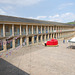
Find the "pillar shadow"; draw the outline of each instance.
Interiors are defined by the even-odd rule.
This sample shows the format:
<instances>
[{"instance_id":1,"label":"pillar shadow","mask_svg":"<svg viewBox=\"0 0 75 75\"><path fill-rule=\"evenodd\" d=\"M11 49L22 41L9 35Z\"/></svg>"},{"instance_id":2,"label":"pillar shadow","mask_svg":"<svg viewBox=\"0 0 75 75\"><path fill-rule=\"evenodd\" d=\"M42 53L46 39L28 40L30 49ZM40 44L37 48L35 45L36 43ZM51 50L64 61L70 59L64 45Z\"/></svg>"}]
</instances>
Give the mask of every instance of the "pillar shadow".
<instances>
[{"instance_id":1,"label":"pillar shadow","mask_svg":"<svg viewBox=\"0 0 75 75\"><path fill-rule=\"evenodd\" d=\"M27 73L17 67L13 65L1 58L0 59L0 75L31 75Z\"/></svg>"},{"instance_id":2,"label":"pillar shadow","mask_svg":"<svg viewBox=\"0 0 75 75\"><path fill-rule=\"evenodd\" d=\"M75 49L75 46L73 45L71 45L66 48L70 49Z\"/></svg>"}]
</instances>

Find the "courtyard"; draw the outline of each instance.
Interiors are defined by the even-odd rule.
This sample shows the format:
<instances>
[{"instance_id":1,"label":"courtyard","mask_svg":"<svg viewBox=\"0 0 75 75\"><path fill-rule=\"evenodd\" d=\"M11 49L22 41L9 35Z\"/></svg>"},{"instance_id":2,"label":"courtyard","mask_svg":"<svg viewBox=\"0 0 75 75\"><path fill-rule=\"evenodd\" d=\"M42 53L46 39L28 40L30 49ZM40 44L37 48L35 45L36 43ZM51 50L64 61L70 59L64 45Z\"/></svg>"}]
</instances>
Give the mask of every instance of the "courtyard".
<instances>
[{"instance_id":1,"label":"courtyard","mask_svg":"<svg viewBox=\"0 0 75 75\"><path fill-rule=\"evenodd\" d=\"M6 57L6 56L2 58L0 58L0 75L75 75L75 49L70 49L69 47L70 45L71 44L66 42L64 45L61 40L60 42L59 40L59 46L57 47L45 47L45 46L41 44L37 45L32 45L34 46L30 45L28 48L27 46L17 49L19 50L14 50L10 56Z\"/></svg>"}]
</instances>

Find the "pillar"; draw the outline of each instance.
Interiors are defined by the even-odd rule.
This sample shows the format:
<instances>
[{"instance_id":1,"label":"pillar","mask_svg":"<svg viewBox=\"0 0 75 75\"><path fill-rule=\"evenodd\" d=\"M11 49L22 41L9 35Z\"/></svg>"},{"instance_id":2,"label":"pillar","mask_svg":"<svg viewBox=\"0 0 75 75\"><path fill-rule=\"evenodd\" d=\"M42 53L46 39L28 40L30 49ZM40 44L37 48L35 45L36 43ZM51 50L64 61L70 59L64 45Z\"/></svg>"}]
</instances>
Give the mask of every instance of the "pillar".
<instances>
[{"instance_id":1,"label":"pillar","mask_svg":"<svg viewBox=\"0 0 75 75\"><path fill-rule=\"evenodd\" d=\"M29 44L29 37L26 37L26 43L28 47Z\"/></svg>"},{"instance_id":2,"label":"pillar","mask_svg":"<svg viewBox=\"0 0 75 75\"><path fill-rule=\"evenodd\" d=\"M43 41L42 38L44 36L41 35L41 43ZM41 32L42 34L42 25L41 27Z\"/></svg>"},{"instance_id":3,"label":"pillar","mask_svg":"<svg viewBox=\"0 0 75 75\"><path fill-rule=\"evenodd\" d=\"M12 36L14 36L14 23L12 26Z\"/></svg>"},{"instance_id":4,"label":"pillar","mask_svg":"<svg viewBox=\"0 0 75 75\"><path fill-rule=\"evenodd\" d=\"M7 49L6 39L3 39L3 50L6 51Z\"/></svg>"},{"instance_id":5,"label":"pillar","mask_svg":"<svg viewBox=\"0 0 75 75\"><path fill-rule=\"evenodd\" d=\"M37 27L37 35L38 33L38 25ZM38 34L37 36L37 44L38 42Z\"/></svg>"},{"instance_id":6,"label":"pillar","mask_svg":"<svg viewBox=\"0 0 75 75\"><path fill-rule=\"evenodd\" d=\"M41 35L41 42L43 41L42 38L43 40L43 35Z\"/></svg>"},{"instance_id":7,"label":"pillar","mask_svg":"<svg viewBox=\"0 0 75 75\"><path fill-rule=\"evenodd\" d=\"M15 38L13 38L12 44L12 48L15 48Z\"/></svg>"},{"instance_id":8,"label":"pillar","mask_svg":"<svg viewBox=\"0 0 75 75\"><path fill-rule=\"evenodd\" d=\"M41 34L42 32L42 25L41 27Z\"/></svg>"},{"instance_id":9,"label":"pillar","mask_svg":"<svg viewBox=\"0 0 75 75\"><path fill-rule=\"evenodd\" d=\"M46 27L45 25L44 30L45 35L44 39L46 42Z\"/></svg>"},{"instance_id":10,"label":"pillar","mask_svg":"<svg viewBox=\"0 0 75 75\"><path fill-rule=\"evenodd\" d=\"M52 32L52 27L50 27L50 32Z\"/></svg>"},{"instance_id":11,"label":"pillar","mask_svg":"<svg viewBox=\"0 0 75 75\"><path fill-rule=\"evenodd\" d=\"M5 37L5 24L3 24L3 37Z\"/></svg>"},{"instance_id":12,"label":"pillar","mask_svg":"<svg viewBox=\"0 0 75 75\"><path fill-rule=\"evenodd\" d=\"M26 25L26 35L28 35L28 25Z\"/></svg>"},{"instance_id":13,"label":"pillar","mask_svg":"<svg viewBox=\"0 0 75 75\"><path fill-rule=\"evenodd\" d=\"M20 37L20 44L22 47L22 37Z\"/></svg>"},{"instance_id":14,"label":"pillar","mask_svg":"<svg viewBox=\"0 0 75 75\"><path fill-rule=\"evenodd\" d=\"M49 25L48 27L48 41L49 39Z\"/></svg>"},{"instance_id":15,"label":"pillar","mask_svg":"<svg viewBox=\"0 0 75 75\"><path fill-rule=\"evenodd\" d=\"M32 35L33 33L34 30L33 29L33 24L32 27Z\"/></svg>"},{"instance_id":16,"label":"pillar","mask_svg":"<svg viewBox=\"0 0 75 75\"><path fill-rule=\"evenodd\" d=\"M58 28L58 39L59 37L59 32L60 34L59 26Z\"/></svg>"},{"instance_id":17,"label":"pillar","mask_svg":"<svg viewBox=\"0 0 75 75\"><path fill-rule=\"evenodd\" d=\"M57 25L56 27L56 40L57 38Z\"/></svg>"},{"instance_id":18,"label":"pillar","mask_svg":"<svg viewBox=\"0 0 75 75\"><path fill-rule=\"evenodd\" d=\"M32 44L34 44L34 36L32 36Z\"/></svg>"},{"instance_id":19,"label":"pillar","mask_svg":"<svg viewBox=\"0 0 75 75\"><path fill-rule=\"evenodd\" d=\"M37 36L37 44L38 42L38 34Z\"/></svg>"},{"instance_id":20,"label":"pillar","mask_svg":"<svg viewBox=\"0 0 75 75\"><path fill-rule=\"evenodd\" d=\"M22 35L22 31L21 26L20 24L20 35Z\"/></svg>"},{"instance_id":21,"label":"pillar","mask_svg":"<svg viewBox=\"0 0 75 75\"><path fill-rule=\"evenodd\" d=\"M52 38L52 32L50 38L51 40Z\"/></svg>"}]
</instances>

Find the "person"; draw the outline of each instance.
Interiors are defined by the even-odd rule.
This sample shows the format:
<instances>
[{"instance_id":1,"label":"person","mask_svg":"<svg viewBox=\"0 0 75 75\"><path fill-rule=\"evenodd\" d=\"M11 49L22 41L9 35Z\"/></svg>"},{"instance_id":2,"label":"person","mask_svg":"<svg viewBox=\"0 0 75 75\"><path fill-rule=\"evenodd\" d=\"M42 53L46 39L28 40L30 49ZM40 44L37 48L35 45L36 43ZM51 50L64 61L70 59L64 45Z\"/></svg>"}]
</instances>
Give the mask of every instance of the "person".
<instances>
[{"instance_id":1,"label":"person","mask_svg":"<svg viewBox=\"0 0 75 75\"><path fill-rule=\"evenodd\" d=\"M63 39L63 43L65 43L65 39Z\"/></svg>"},{"instance_id":2,"label":"person","mask_svg":"<svg viewBox=\"0 0 75 75\"><path fill-rule=\"evenodd\" d=\"M45 46L48 46L46 44L46 40L44 43Z\"/></svg>"},{"instance_id":3,"label":"person","mask_svg":"<svg viewBox=\"0 0 75 75\"><path fill-rule=\"evenodd\" d=\"M45 42L45 46L48 46L46 44Z\"/></svg>"}]
</instances>

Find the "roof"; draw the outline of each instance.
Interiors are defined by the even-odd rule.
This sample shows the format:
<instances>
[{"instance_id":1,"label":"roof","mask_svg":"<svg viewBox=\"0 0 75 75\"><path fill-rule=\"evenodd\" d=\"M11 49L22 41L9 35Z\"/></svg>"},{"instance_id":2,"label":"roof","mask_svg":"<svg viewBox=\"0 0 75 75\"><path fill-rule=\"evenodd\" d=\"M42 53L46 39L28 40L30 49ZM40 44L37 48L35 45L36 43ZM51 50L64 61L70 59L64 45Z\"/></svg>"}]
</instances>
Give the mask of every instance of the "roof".
<instances>
[{"instance_id":1,"label":"roof","mask_svg":"<svg viewBox=\"0 0 75 75\"><path fill-rule=\"evenodd\" d=\"M72 25L70 24L62 23L49 21L45 21L41 20L31 19L18 17L8 16L4 15L0 15L0 21L6 21L13 22L17 22L30 23L36 23L43 24L47 24L60 25Z\"/></svg>"}]
</instances>

